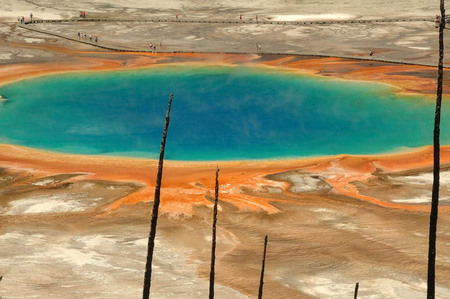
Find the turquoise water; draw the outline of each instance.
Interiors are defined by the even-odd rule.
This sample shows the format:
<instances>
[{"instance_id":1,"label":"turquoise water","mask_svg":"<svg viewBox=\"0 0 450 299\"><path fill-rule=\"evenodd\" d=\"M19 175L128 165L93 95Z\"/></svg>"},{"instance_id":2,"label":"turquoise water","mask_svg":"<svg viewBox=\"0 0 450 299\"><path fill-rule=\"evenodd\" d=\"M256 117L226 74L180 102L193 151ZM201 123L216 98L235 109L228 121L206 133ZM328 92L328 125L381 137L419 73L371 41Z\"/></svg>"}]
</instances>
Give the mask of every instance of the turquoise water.
<instances>
[{"instance_id":1,"label":"turquoise water","mask_svg":"<svg viewBox=\"0 0 450 299\"><path fill-rule=\"evenodd\" d=\"M407 147L417 147L432 143L434 104L430 99L394 95L392 89L386 85L318 78L283 72L270 71L258 68L234 67L168 67L141 70L54 75L22 81L0 87L0 92L8 101L0 105L0 142L55 151L85 154L131 156L157 158L169 93L174 94L165 158L175 160L224 160L280 158L342 154L368 154L388 152ZM444 102L441 138L443 144L450 144L449 118L450 110Z\"/></svg>"}]
</instances>

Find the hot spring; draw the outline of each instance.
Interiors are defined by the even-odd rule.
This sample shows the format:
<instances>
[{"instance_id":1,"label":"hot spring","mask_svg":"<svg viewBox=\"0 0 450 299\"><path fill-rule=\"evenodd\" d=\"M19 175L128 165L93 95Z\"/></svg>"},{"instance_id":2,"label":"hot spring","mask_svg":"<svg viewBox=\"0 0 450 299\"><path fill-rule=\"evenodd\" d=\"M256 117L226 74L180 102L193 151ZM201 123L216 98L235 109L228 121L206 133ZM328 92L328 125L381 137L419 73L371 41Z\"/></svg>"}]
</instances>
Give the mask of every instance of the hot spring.
<instances>
[{"instance_id":1,"label":"hot spring","mask_svg":"<svg viewBox=\"0 0 450 299\"><path fill-rule=\"evenodd\" d=\"M239 66L161 66L163 67L125 71L73 73L46 76L1 86L0 94L9 100L0 104L0 142L54 151L81 154L158 158L162 132L169 94L174 93L171 117L166 148L166 158L173 160L224 160L285 158L342 154L375 154L431 144L434 118L434 100L419 96L403 96L396 94L393 87L381 84L340 80L301 75L297 73ZM441 144L450 144L450 110L444 103L442 113Z\"/></svg>"}]
</instances>

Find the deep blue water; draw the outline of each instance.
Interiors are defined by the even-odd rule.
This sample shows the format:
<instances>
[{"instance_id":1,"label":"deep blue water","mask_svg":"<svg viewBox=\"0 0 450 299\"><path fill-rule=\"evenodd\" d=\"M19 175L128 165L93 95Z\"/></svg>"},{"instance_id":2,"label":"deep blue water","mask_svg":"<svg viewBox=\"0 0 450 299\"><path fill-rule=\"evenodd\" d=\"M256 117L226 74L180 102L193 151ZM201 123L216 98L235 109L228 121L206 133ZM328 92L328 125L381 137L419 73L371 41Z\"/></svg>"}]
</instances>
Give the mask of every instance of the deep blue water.
<instances>
[{"instance_id":1,"label":"deep blue water","mask_svg":"<svg viewBox=\"0 0 450 299\"><path fill-rule=\"evenodd\" d=\"M415 147L431 144L434 116L434 101L418 96L410 97L394 95L391 87L379 84L319 78L257 68L235 67L219 67L168 66L142 70L54 75L19 82L0 87L0 92L8 101L0 105L0 142L61 152L146 157L158 157L169 92L174 94L165 158L175 160L225 160L299 157L338 154L369 154L387 152L406 147ZM449 128L450 110L444 101L441 139L443 144L450 144L450 132Z\"/></svg>"}]
</instances>

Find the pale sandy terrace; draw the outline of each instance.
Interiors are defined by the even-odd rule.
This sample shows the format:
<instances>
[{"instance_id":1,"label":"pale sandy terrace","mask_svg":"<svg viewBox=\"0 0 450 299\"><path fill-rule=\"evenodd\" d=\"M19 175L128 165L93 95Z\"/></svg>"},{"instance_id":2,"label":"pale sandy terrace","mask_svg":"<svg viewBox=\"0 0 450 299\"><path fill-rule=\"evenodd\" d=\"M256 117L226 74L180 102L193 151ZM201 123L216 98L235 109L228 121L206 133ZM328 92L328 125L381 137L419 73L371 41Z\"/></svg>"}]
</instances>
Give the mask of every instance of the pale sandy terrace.
<instances>
[{"instance_id":1,"label":"pale sandy terrace","mask_svg":"<svg viewBox=\"0 0 450 299\"><path fill-rule=\"evenodd\" d=\"M428 215L425 200L430 197L431 148L425 148L411 153L389 156L357 157L340 156L305 160L266 162L221 162L221 191L217 277L217 298L254 298L256 294L262 241L265 234L270 236L265 298L350 298L356 281L360 281L360 295L365 298L423 298L425 292ZM145 247L156 165L154 161L63 156L3 145L0 149L0 175L1 239L0 275L4 276L0 286L0 294L7 298L77 298L140 297L145 255ZM0 18L7 23L0 23L0 82L7 82L42 73L89 69L113 69L151 65L158 62L247 63L293 68L304 72L352 79L380 81L397 85L405 92L434 93L434 69L362 63L343 60L251 55L156 55L111 54L92 47L26 31L15 26L16 15L28 15L31 10L36 18L71 18L81 9L98 16L150 17L155 16L202 18L237 18L241 12L247 18L294 20L301 19L357 19L434 16L437 6L421 1L397 1L394 8L390 1L364 1L334 2L236 1L207 3L196 1L135 2L121 1L40 1L38 7L33 2L0 0ZM384 58L429 63L436 62L436 31L431 23L414 23L272 27L259 25L233 26L215 24L172 27L166 24L109 24L36 25L43 29L58 32L96 31L105 44L141 49L147 41L164 42L168 50L217 51L222 49L254 51L254 43L263 40L263 50L287 53L300 52L341 55L366 55L368 47ZM160 222L153 289L156 298L206 298L209 257L209 220L215 163L169 163L164 177L162 209L164 214ZM438 298L449 298L450 249L450 189L444 184L441 192L443 197L438 236ZM450 153L448 147L443 151L444 183L449 174Z\"/></svg>"},{"instance_id":2,"label":"pale sandy terrace","mask_svg":"<svg viewBox=\"0 0 450 299\"><path fill-rule=\"evenodd\" d=\"M435 64L437 60L437 32L432 22L409 22L354 24L304 25L294 26L288 25L278 26L259 24L221 24L113 23L56 24L34 25L38 28L75 37L79 31L98 36L101 44L138 50L147 49L150 42L163 45L163 51L177 51L254 52L256 43L262 43L262 52L316 54L346 56L367 56L369 49L373 48L377 59L398 60L430 64ZM45 40L53 44L70 46L79 49L85 48L70 42L26 31L14 26L18 15L28 17L32 11L35 19L58 19L77 18L79 10L86 10L91 17L149 20L155 18L174 19L177 13L180 20L221 20L238 21L241 13L244 21L254 21L257 14L260 21L275 20L285 21L310 20L322 21L335 20L362 20L406 18L433 18L438 11L432 4L417 0L396 1L394 5L389 1L303 1L231 1L206 3L199 1L167 1L163 3L138 1L131 4L124 1L115 2L101 1L40 1L38 5L25 1L13 2L2 0L0 4L4 8L0 15L0 20L10 23L2 23L0 29L4 41L9 43L0 45L1 52L0 63L43 61L52 60L54 56L46 52L14 48L12 43L23 42L32 45L41 43Z\"/></svg>"}]
</instances>

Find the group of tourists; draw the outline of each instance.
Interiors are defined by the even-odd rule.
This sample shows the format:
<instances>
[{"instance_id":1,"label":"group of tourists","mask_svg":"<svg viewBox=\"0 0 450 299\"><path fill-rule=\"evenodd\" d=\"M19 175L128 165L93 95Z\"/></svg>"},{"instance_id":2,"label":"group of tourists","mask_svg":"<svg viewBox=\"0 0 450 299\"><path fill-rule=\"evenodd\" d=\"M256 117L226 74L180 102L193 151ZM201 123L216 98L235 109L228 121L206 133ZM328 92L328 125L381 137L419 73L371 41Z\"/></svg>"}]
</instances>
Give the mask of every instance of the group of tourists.
<instances>
[{"instance_id":1,"label":"group of tourists","mask_svg":"<svg viewBox=\"0 0 450 299\"><path fill-rule=\"evenodd\" d=\"M156 43L149 43L150 51L154 53L156 53ZM163 45L162 44L160 41L159 45L161 50L162 50Z\"/></svg>"},{"instance_id":2,"label":"group of tourists","mask_svg":"<svg viewBox=\"0 0 450 299\"><path fill-rule=\"evenodd\" d=\"M85 33L78 32L78 38L80 39L82 38L86 40L89 38L90 43L91 42L95 41L95 43L98 43L98 38L96 35L95 37L91 34L88 35Z\"/></svg>"},{"instance_id":3,"label":"group of tourists","mask_svg":"<svg viewBox=\"0 0 450 299\"><path fill-rule=\"evenodd\" d=\"M22 24L26 23L25 22L25 17L23 16L18 16L17 20ZM34 14L30 13L30 22L34 21L33 20L33 15Z\"/></svg>"},{"instance_id":4,"label":"group of tourists","mask_svg":"<svg viewBox=\"0 0 450 299\"><path fill-rule=\"evenodd\" d=\"M85 18L86 16L86 12L84 11L80 11L80 18Z\"/></svg>"},{"instance_id":5,"label":"group of tourists","mask_svg":"<svg viewBox=\"0 0 450 299\"><path fill-rule=\"evenodd\" d=\"M241 13L239 16L240 21L241 20L243 20L243 17ZM257 14L255 17L256 22L257 20L258 22L258 18L259 18Z\"/></svg>"},{"instance_id":6,"label":"group of tourists","mask_svg":"<svg viewBox=\"0 0 450 299\"><path fill-rule=\"evenodd\" d=\"M435 20L435 26L436 28L439 27L441 21L441 17L440 15L436 15ZM449 18L445 18L445 23L448 24L450 23L450 19Z\"/></svg>"}]
</instances>

